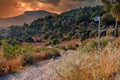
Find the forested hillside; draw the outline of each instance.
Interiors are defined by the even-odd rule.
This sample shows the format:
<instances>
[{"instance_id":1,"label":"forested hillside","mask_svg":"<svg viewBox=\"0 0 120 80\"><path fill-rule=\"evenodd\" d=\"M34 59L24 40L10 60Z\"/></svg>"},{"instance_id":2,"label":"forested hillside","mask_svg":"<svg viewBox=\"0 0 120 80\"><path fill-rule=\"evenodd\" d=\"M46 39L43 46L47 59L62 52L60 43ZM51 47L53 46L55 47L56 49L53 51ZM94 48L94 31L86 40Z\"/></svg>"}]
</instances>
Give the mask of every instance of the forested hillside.
<instances>
[{"instance_id":1,"label":"forested hillside","mask_svg":"<svg viewBox=\"0 0 120 80\"><path fill-rule=\"evenodd\" d=\"M47 44L49 44L54 45L59 43L63 41L69 40L76 39L84 40L88 38L96 37L97 35L98 24L95 22L94 21L94 17L99 16L97 15L101 16L101 21L102 19L101 26L101 35L104 36L108 35L112 36L113 34L113 29L114 31L113 25L114 27L115 20L111 15L105 12L102 6L96 6L94 7L87 7L76 9L70 10L72 11L65 12L61 14L52 16L48 16L44 18L40 18L34 21L29 25L27 24L22 25L24 26L18 26L14 25L9 27L9 29L5 30L1 30L0 40L7 40L11 43L16 42L16 43L27 42L44 42Z\"/></svg>"}]
</instances>

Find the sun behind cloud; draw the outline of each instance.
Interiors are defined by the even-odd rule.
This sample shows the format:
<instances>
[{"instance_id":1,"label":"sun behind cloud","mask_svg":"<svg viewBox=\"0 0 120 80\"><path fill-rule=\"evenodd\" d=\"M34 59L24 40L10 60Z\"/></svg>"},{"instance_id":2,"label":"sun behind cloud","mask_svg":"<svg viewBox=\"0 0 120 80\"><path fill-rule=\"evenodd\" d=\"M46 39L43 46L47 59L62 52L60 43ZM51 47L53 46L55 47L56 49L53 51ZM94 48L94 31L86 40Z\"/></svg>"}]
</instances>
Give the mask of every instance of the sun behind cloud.
<instances>
[{"instance_id":1,"label":"sun behind cloud","mask_svg":"<svg viewBox=\"0 0 120 80\"><path fill-rule=\"evenodd\" d=\"M21 3L21 7L25 7L27 5L25 3Z\"/></svg>"}]
</instances>

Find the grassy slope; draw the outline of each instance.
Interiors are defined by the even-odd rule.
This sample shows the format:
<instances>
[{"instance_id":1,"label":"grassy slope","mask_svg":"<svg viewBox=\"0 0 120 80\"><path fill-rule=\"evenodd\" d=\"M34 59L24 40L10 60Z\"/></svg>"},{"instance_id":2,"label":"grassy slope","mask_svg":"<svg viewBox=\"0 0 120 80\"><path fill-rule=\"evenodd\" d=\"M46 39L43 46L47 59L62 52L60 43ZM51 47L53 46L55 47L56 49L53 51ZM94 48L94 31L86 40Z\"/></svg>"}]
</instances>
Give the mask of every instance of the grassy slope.
<instances>
[{"instance_id":1,"label":"grassy slope","mask_svg":"<svg viewBox=\"0 0 120 80\"><path fill-rule=\"evenodd\" d=\"M120 73L120 45L119 47L120 43L120 38L116 39L118 40L114 40L112 39L107 37L107 38L102 39L102 41L105 40L109 43L105 45L107 46L104 46L101 51L101 55L99 57L97 54L98 51L97 50L95 47L93 47L91 45L86 45L92 47L91 48L95 48L93 49L95 50L87 52L86 50L85 52L82 46L77 53L67 57L64 57L62 64L60 64L60 66L57 71L59 78L56 80L120 80L119 71ZM93 41L91 38L91 40L89 39L87 43L91 44L92 43L93 45ZM88 47L86 49L90 48L91 47ZM102 43L102 45L104 44L106 43ZM85 45L83 45L85 46L87 46Z\"/></svg>"}]
</instances>

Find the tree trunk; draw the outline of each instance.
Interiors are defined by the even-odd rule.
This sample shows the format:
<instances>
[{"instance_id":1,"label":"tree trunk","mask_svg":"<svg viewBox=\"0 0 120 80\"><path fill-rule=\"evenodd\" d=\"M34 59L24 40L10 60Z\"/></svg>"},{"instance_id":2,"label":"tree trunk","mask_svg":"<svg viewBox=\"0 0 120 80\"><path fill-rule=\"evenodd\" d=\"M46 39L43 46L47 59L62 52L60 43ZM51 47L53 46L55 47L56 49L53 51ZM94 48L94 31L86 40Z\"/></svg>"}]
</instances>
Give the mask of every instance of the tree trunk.
<instances>
[{"instance_id":1,"label":"tree trunk","mask_svg":"<svg viewBox=\"0 0 120 80\"><path fill-rule=\"evenodd\" d=\"M115 30L114 36L116 39L119 35L118 34L118 21L116 17L116 19Z\"/></svg>"}]
</instances>

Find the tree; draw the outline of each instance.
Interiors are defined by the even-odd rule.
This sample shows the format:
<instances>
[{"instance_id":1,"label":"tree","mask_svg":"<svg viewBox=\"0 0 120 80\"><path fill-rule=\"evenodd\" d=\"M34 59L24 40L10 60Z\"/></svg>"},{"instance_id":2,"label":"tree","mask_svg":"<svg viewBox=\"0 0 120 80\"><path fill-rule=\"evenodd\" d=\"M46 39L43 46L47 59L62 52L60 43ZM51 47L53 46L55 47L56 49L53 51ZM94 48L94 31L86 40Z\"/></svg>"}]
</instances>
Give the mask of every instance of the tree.
<instances>
[{"instance_id":1,"label":"tree","mask_svg":"<svg viewBox=\"0 0 120 80\"><path fill-rule=\"evenodd\" d=\"M116 3L111 9L111 13L116 17L116 21L115 30L115 35L117 38L118 34L118 21L120 17L120 3Z\"/></svg>"},{"instance_id":2,"label":"tree","mask_svg":"<svg viewBox=\"0 0 120 80\"><path fill-rule=\"evenodd\" d=\"M115 38L118 37L118 21L120 18L120 0L102 0L102 1L104 5L104 9L108 12L112 14L116 19L115 29L114 34Z\"/></svg>"},{"instance_id":3,"label":"tree","mask_svg":"<svg viewBox=\"0 0 120 80\"><path fill-rule=\"evenodd\" d=\"M102 16L101 20L102 18L102 25L109 26L114 24L115 22L115 18L114 20L113 16L108 13L106 13Z\"/></svg>"}]
</instances>

